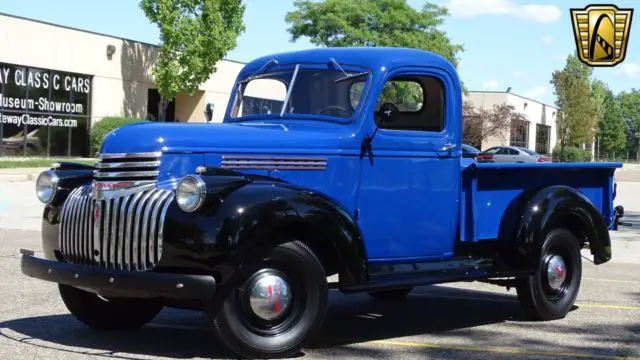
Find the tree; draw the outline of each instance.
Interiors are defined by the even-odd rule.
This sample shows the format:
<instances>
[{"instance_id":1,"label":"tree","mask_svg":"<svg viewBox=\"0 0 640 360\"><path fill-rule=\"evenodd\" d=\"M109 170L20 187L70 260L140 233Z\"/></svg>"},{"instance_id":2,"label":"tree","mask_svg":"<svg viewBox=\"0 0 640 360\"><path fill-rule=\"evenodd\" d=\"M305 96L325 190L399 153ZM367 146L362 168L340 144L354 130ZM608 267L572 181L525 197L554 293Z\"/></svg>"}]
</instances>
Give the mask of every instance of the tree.
<instances>
[{"instance_id":1,"label":"tree","mask_svg":"<svg viewBox=\"0 0 640 360\"><path fill-rule=\"evenodd\" d=\"M623 118L620 105L613 93L609 90L605 91L604 104L604 116L603 120L599 122L598 131L599 143L598 152L604 152L605 154L618 153L625 151L626 147L627 127Z\"/></svg>"},{"instance_id":2,"label":"tree","mask_svg":"<svg viewBox=\"0 0 640 360\"><path fill-rule=\"evenodd\" d=\"M559 161L564 161L564 149L568 146L575 146L593 141L596 125L596 108L595 103L592 99L592 86L589 78L592 70L580 62L575 55L570 55L563 70L554 71L550 82L553 84L556 97L556 105L559 110L556 119L557 134L561 147L559 155Z\"/></svg>"},{"instance_id":3,"label":"tree","mask_svg":"<svg viewBox=\"0 0 640 360\"><path fill-rule=\"evenodd\" d=\"M463 106L463 128L462 133L463 143L469 144L478 148L482 148L482 143L490 138L498 138L506 140L506 134L508 134L513 124L518 121L525 121L526 119L524 115L516 111L512 105L502 104L493 106L493 109L489 110L475 108L472 103L468 101L464 101Z\"/></svg>"},{"instance_id":4,"label":"tree","mask_svg":"<svg viewBox=\"0 0 640 360\"><path fill-rule=\"evenodd\" d=\"M632 90L619 93L617 97L620 105L621 115L627 125L628 133L627 141L628 145L628 150L631 154L635 154L639 155L640 150L638 146L640 139L640 90L630 89Z\"/></svg>"},{"instance_id":5,"label":"tree","mask_svg":"<svg viewBox=\"0 0 640 360\"><path fill-rule=\"evenodd\" d=\"M245 29L243 18L245 7L240 0L140 0L140 6L149 20L158 26L162 44L159 50L157 61L153 69L154 81L158 88L161 99L159 105L159 119L164 121L169 100L174 98L181 90L191 95L216 71L216 63L237 45L237 38Z\"/></svg>"},{"instance_id":6,"label":"tree","mask_svg":"<svg viewBox=\"0 0 640 360\"><path fill-rule=\"evenodd\" d=\"M448 9L427 2L420 11L409 6L405 0L324 0L319 2L308 0L294 0L296 10L286 14L285 20L290 26L288 30L291 35L291 40L295 41L302 37L308 37L313 45L329 47L353 47L357 46L380 47L404 47L421 49L440 54L457 67L458 61L457 56L463 49L462 45L452 44L446 33L438 29L448 14Z\"/></svg>"},{"instance_id":7,"label":"tree","mask_svg":"<svg viewBox=\"0 0 640 360\"><path fill-rule=\"evenodd\" d=\"M591 84L591 97L595 119L594 120L595 124L598 125L602 122L605 115L605 101L607 96L610 91L607 85L602 81L598 79L594 79Z\"/></svg>"}]
</instances>

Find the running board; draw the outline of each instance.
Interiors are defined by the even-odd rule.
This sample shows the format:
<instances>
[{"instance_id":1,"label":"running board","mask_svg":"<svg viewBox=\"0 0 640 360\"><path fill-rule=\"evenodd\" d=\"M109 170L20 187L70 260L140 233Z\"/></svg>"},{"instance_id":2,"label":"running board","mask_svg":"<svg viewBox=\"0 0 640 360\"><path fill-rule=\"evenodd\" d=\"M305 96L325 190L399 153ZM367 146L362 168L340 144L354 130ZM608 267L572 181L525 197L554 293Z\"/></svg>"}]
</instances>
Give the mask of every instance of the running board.
<instances>
[{"instance_id":1,"label":"running board","mask_svg":"<svg viewBox=\"0 0 640 360\"><path fill-rule=\"evenodd\" d=\"M531 275L531 271L516 270L502 271L495 270L492 259L460 259L447 261L423 263L381 264L369 264L369 281L361 284L339 288L344 292L359 292L376 290L402 288L453 282L472 281L483 280L492 278L519 277Z\"/></svg>"}]
</instances>

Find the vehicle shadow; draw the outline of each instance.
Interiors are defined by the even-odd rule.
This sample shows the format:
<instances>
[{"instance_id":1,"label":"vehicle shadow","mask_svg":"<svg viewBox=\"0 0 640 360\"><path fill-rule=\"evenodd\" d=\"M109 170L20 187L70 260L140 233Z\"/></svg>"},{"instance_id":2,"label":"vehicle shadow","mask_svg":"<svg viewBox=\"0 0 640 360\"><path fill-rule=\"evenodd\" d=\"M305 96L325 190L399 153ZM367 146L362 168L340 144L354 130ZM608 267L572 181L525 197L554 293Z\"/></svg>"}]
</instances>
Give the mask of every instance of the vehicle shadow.
<instances>
[{"instance_id":1,"label":"vehicle shadow","mask_svg":"<svg viewBox=\"0 0 640 360\"><path fill-rule=\"evenodd\" d=\"M513 295L500 295L433 286L418 288L406 299L396 302L377 301L365 294L345 295L332 291L330 305L323 329L307 348L314 352L320 349L362 342L430 333L440 333L508 321L519 321L522 317L521 310ZM196 357L233 358L214 338L208 329L207 321L203 314L197 312L166 309L150 324L135 332L96 332L85 327L68 314L33 317L10 320L0 323L0 341L10 340L65 352L122 359L136 359L131 354L178 358L192 358ZM476 301L481 296L485 301Z\"/></svg>"}]
</instances>

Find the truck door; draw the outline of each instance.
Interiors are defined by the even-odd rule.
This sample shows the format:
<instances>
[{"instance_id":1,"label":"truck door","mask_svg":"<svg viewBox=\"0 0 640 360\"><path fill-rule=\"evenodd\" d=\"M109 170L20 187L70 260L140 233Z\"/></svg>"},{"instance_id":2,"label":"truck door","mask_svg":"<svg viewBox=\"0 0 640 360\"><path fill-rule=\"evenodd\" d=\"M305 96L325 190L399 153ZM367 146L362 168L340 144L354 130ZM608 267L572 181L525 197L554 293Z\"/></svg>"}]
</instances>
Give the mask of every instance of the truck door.
<instances>
[{"instance_id":1,"label":"truck door","mask_svg":"<svg viewBox=\"0 0 640 360\"><path fill-rule=\"evenodd\" d=\"M363 158L363 168L358 199L359 224L363 233L370 261L383 262L400 258L413 258L417 261L446 257L452 254L457 231L460 190L460 150L461 116L460 91L459 84L445 73L434 69L421 68L394 72L387 76L384 87L377 94L375 110L368 114L372 134L376 123L381 125L371 141L369 154ZM380 122L380 107L390 103L397 108L392 122Z\"/></svg>"}]
</instances>

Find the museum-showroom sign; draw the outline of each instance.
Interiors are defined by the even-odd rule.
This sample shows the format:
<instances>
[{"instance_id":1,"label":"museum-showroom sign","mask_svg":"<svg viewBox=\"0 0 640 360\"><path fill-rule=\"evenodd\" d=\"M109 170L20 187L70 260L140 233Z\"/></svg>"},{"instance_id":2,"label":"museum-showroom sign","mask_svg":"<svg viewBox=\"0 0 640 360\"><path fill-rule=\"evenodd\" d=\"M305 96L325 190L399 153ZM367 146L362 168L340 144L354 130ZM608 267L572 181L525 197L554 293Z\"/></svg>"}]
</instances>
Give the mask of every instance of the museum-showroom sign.
<instances>
[{"instance_id":1,"label":"museum-showroom sign","mask_svg":"<svg viewBox=\"0 0 640 360\"><path fill-rule=\"evenodd\" d=\"M51 70L38 69L0 63L0 123L6 124L37 126L78 127L77 118L87 116L89 95L91 90L91 77L89 76Z\"/></svg>"}]
</instances>

